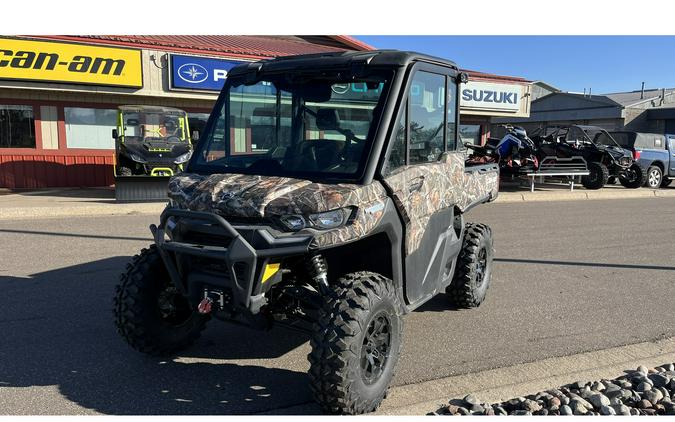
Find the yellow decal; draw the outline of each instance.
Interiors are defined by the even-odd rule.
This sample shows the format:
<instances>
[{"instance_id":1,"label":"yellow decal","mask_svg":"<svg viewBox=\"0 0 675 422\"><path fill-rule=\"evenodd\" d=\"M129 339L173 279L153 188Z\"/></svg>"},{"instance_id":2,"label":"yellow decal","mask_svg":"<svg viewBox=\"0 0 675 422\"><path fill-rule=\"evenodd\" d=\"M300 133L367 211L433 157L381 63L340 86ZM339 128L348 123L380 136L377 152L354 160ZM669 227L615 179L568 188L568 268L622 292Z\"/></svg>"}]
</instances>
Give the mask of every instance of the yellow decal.
<instances>
[{"instance_id":1,"label":"yellow decal","mask_svg":"<svg viewBox=\"0 0 675 422\"><path fill-rule=\"evenodd\" d=\"M58 82L135 87L139 88L143 86L141 50L125 48L116 48L69 43L23 40L4 38L0 38L0 79L11 79Z\"/></svg>"},{"instance_id":2,"label":"yellow decal","mask_svg":"<svg viewBox=\"0 0 675 422\"><path fill-rule=\"evenodd\" d=\"M275 274L279 271L280 267L280 263L276 263L272 264L267 264L265 267L262 278L262 283L264 283Z\"/></svg>"}]
</instances>

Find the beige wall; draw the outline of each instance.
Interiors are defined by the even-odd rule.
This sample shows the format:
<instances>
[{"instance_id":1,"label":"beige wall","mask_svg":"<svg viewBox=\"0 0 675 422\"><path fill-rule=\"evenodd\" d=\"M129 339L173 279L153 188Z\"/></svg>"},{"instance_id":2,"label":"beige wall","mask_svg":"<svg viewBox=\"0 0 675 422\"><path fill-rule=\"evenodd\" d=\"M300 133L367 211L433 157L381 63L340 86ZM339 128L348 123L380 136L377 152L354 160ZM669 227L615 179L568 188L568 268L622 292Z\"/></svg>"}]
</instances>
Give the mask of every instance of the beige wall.
<instances>
[{"instance_id":1,"label":"beige wall","mask_svg":"<svg viewBox=\"0 0 675 422\"><path fill-rule=\"evenodd\" d=\"M58 121L57 108L54 106L41 106L40 109L41 131L43 149L58 149L59 144L58 129Z\"/></svg>"}]
</instances>

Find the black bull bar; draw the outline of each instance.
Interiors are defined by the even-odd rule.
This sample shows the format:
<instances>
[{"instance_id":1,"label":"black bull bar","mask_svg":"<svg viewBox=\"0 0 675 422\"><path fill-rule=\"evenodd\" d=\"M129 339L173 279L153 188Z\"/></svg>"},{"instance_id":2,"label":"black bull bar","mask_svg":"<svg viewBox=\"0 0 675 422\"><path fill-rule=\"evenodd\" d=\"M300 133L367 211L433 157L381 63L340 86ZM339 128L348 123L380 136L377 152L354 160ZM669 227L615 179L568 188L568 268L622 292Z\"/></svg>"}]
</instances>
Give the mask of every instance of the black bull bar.
<instances>
[{"instance_id":1,"label":"black bull bar","mask_svg":"<svg viewBox=\"0 0 675 422\"><path fill-rule=\"evenodd\" d=\"M262 287L262 270L271 259L307 254L312 235L293 235L281 237L274 237L266 226L234 226L221 216L213 213L166 208L161 215L159 227L153 224L150 227L156 245L171 280L180 293L189 298L198 298L201 292L195 291L198 283L188 272L195 269L187 265L187 272L179 263L180 257L185 255L206 258L225 264L226 270L222 277L210 278L208 284L231 290L233 310L248 310L256 314L264 302ZM222 245L207 245L166 238L168 222L170 232L179 227L187 231L195 230L209 234L211 239L222 239Z\"/></svg>"}]
</instances>

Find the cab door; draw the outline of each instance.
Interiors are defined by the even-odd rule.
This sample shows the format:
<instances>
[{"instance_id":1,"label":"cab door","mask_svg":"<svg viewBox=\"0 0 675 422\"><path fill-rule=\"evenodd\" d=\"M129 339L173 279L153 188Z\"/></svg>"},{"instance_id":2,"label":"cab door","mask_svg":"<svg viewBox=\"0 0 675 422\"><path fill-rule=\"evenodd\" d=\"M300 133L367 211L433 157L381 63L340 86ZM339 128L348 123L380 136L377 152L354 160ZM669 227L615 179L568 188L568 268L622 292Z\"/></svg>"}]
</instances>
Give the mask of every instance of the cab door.
<instances>
[{"instance_id":1,"label":"cab door","mask_svg":"<svg viewBox=\"0 0 675 422\"><path fill-rule=\"evenodd\" d=\"M404 228L404 266L406 299L414 307L416 303L421 303L444 287L444 276L448 256L460 247L454 228L452 180L463 177L463 168L452 164L458 162L448 156L462 153L456 152L457 92L454 76L435 66L419 66L409 78L406 94L398 113L397 125L390 140L385 163L382 170L383 182L392 196Z\"/></svg>"}]
</instances>

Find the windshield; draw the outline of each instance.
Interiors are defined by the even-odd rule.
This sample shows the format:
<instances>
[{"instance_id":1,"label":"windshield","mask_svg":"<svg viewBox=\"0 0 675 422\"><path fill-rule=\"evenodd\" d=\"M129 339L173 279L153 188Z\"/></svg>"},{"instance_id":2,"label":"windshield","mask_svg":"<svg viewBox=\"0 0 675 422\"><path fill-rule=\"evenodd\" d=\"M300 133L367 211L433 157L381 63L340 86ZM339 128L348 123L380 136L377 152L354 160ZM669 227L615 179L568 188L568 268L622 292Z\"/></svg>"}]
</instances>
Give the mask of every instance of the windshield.
<instances>
[{"instance_id":1,"label":"windshield","mask_svg":"<svg viewBox=\"0 0 675 422\"><path fill-rule=\"evenodd\" d=\"M187 136L184 115L179 112L168 112L122 111L123 132L125 140L138 141L161 141L174 142L185 141Z\"/></svg>"},{"instance_id":2,"label":"windshield","mask_svg":"<svg viewBox=\"0 0 675 422\"><path fill-rule=\"evenodd\" d=\"M283 75L268 78L249 86L236 82L227 83L199 145L194 167L198 171L213 173L219 172L257 174L315 179L355 179L364 169L377 126L387 84L385 76L374 76L346 83L336 78L307 77L296 80Z\"/></svg>"},{"instance_id":3,"label":"windshield","mask_svg":"<svg viewBox=\"0 0 675 422\"><path fill-rule=\"evenodd\" d=\"M609 146L619 146L619 145L610 134L603 130L595 129L585 130L588 136L595 144Z\"/></svg>"}]
</instances>

